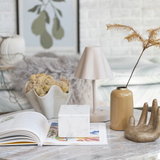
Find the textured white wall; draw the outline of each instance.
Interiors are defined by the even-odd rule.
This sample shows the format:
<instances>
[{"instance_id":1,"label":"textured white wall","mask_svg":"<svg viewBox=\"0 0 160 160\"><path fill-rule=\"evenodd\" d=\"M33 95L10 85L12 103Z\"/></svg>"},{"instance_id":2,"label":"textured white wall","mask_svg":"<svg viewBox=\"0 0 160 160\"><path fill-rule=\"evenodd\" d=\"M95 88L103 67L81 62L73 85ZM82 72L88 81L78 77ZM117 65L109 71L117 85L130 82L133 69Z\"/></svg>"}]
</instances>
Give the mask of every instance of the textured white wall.
<instances>
[{"instance_id":1,"label":"textured white wall","mask_svg":"<svg viewBox=\"0 0 160 160\"><path fill-rule=\"evenodd\" d=\"M128 55L135 55L140 54L141 46L140 42L133 42L129 43L122 38L127 35L126 32L116 31L106 31L106 24L111 23L118 23L132 26L134 28L140 32L142 36L146 37L146 32L145 34L146 29L160 26L160 0L80 0L80 42L81 54L83 51L85 46L90 46L95 45L93 46L101 45L107 56ZM0 0L0 31L3 31L7 30L12 32L16 32L16 15L15 0ZM160 50L151 48L144 53L147 55L159 54Z\"/></svg>"},{"instance_id":2,"label":"textured white wall","mask_svg":"<svg viewBox=\"0 0 160 160\"><path fill-rule=\"evenodd\" d=\"M160 26L160 0L80 0L80 27L81 31L80 33L81 53L85 46L96 45L101 45L107 56L130 55L139 55L142 49L140 42L134 42L128 43L124 38L127 34L126 32L116 31L106 31L106 24L111 23L111 24L118 23L122 24L129 25L140 32L145 39L147 35L145 32L148 28L152 28ZM152 48L145 51L145 55L160 54L160 50Z\"/></svg>"},{"instance_id":3,"label":"textured white wall","mask_svg":"<svg viewBox=\"0 0 160 160\"><path fill-rule=\"evenodd\" d=\"M8 31L12 33L16 33L16 1L14 0L0 0L0 33L3 33L4 31Z\"/></svg>"}]
</instances>

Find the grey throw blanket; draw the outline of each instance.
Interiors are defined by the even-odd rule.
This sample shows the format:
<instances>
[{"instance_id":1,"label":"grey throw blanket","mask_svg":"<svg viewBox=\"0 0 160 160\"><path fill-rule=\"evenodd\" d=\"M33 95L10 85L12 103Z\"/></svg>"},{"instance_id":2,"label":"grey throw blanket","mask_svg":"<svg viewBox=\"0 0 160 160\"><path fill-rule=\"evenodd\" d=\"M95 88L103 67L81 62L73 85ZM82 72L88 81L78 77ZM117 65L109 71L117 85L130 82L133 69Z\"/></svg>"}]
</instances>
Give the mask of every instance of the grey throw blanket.
<instances>
[{"instance_id":1,"label":"grey throw blanket","mask_svg":"<svg viewBox=\"0 0 160 160\"><path fill-rule=\"evenodd\" d=\"M76 79L74 76L77 67L79 62L79 57L69 56L58 56L52 53L40 53L33 57L25 57L25 60L23 60L17 64L13 71L12 79L14 86L15 90L17 90L23 93L24 95L24 90L26 82L30 80L30 76L33 74L41 73L45 73L54 77L54 79L59 80L63 77L69 80L70 83L72 88L72 92L71 97L69 101L69 104L86 104L91 105L91 95L92 97L91 88L91 81L87 80Z\"/></svg>"}]
</instances>

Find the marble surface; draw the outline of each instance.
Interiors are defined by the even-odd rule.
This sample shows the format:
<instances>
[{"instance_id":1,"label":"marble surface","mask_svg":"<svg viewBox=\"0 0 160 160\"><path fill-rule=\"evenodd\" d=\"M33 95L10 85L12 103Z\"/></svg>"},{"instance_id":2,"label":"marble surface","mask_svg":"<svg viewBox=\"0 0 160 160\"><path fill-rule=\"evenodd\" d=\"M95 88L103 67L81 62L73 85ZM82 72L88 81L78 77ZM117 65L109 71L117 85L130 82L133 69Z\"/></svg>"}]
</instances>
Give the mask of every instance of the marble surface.
<instances>
[{"instance_id":1,"label":"marble surface","mask_svg":"<svg viewBox=\"0 0 160 160\"><path fill-rule=\"evenodd\" d=\"M88 105L62 105L59 112L58 117L58 122L59 132L58 130L59 137L89 137L90 133L90 106Z\"/></svg>"},{"instance_id":2,"label":"marble surface","mask_svg":"<svg viewBox=\"0 0 160 160\"><path fill-rule=\"evenodd\" d=\"M122 131L116 131L110 130L110 124L108 121L106 124L107 129L107 133L108 145L94 146L47 146L43 147L31 146L16 146L4 147L0 147L0 159L21 160L25 159L30 160L64 160L119 160L123 159L132 160L156 160L160 159L160 138L157 140L153 142L145 143L138 143L130 141L124 138L124 132ZM134 114L137 121L138 120L141 112L140 110L134 110Z\"/></svg>"}]
</instances>

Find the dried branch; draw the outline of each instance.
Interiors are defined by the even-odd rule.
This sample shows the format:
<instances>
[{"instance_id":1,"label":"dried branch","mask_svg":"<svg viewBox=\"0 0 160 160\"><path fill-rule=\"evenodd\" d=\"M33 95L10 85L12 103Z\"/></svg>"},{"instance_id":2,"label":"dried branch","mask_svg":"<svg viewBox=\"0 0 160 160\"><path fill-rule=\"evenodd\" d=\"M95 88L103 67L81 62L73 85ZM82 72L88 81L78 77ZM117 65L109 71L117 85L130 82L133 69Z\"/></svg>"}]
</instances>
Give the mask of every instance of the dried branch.
<instances>
[{"instance_id":1,"label":"dried branch","mask_svg":"<svg viewBox=\"0 0 160 160\"><path fill-rule=\"evenodd\" d=\"M105 25L107 26L107 30L124 30L128 32L132 31L133 33L126 37L124 38L128 40L128 42L130 42L134 40L138 40L137 39L142 42L142 43L144 47L144 40L139 33L132 28L132 27L126 25L114 24L112 25L110 24Z\"/></svg>"},{"instance_id":2,"label":"dried branch","mask_svg":"<svg viewBox=\"0 0 160 160\"><path fill-rule=\"evenodd\" d=\"M143 48L148 48L146 47L148 44L148 39L146 39L144 40L144 44Z\"/></svg>"},{"instance_id":3,"label":"dried branch","mask_svg":"<svg viewBox=\"0 0 160 160\"><path fill-rule=\"evenodd\" d=\"M154 46L158 48L160 48L160 42L158 41L156 42L155 40L152 44L151 42L149 46L148 44L148 48L152 46Z\"/></svg>"},{"instance_id":4,"label":"dried branch","mask_svg":"<svg viewBox=\"0 0 160 160\"><path fill-rule=\"evenodd\" d=\"M160 31L160 27L159 27L155 29L150 29L146 31L149 32L148 40L150 43L151 40L155 40L157 35L157 31L158 33Z\"/></svg>"},{"instance_id":5,"label":"dried branch","mask_svg":"<svg viewBox=\"0 0 160 160\"><path fill-rule=\"evenodd\" d=\"M124 25L116 24L110 25L112 24L107 24L106 27L107 25L107 30L123 30L130 31L134 31L134 29L132 27Z\"/></svg>"},{"instance_id":6,"label":"dried branch","mask_svg":"<svg viewBox=\"0 0 160 160\"><path fill-rule=\"evenodd\" d=\"M151 46L154 46L160 49L160 42L157 43Z\"/></svg>"},{"instance_id":7,"label":"dried branch","mask_svg":"<svg viewBox=\"0 0 160 160\"><path fill-rule=\"evenodd\" d=\"M160 48L159 46L160 42L160 39L152 40L154 39L149 40L148 38L147 42L146 47L147 48L154 46L158 48Z\"/></svg>"},{"instance_id":8,"label":"dried branch","mask_svg":"<svg viewBox=\"0 0 160 160\"><path fill-rule=\"evenodd\" d=\"M126 85L126 89L127 87L138 64L145 50L146 49L152 46L154 46L158 48L160 48L160 39L156 39L159 31L160 31L160 27L159 27L155 29L150 29L146 31L149 32L148 39L146 39L144 40L139 33L132 28L132 27L124 25L116 24L110 25L112 24L107 24L106 27L107 25L107 30L124 30L128 32L132 31L133 32L124 38L125 39L129 40L127 41L129 42L137 40L141 42L142 42L143 46L143 49L133 69L130 76L128 81Z\"/></svg>"},{"instance_id":9,"label":"dried branch","mask_svg":"<svg viewBox=\"0 0 160 160\"><path fill-rule=\"evenodd\" d=\"M134 72L142 56L145 49L143 49L134 67L132 71L128 81L126 85L126 89L128 85L130 81L130 79L131 79Z\"/></svg>"},{"instance_id":10,"label":"dried branch","mask_svg":"<svg viewBox=\"0 0 160 160\"><path fill-rule=\"evenodd\" d=\"M124 39L127 39L128 41L129 42L137 40L141 41L140 36L139 38L139 34L138 36L137 34L133 32L133 33L125 37Z\"/></svg>"}]
</instances>

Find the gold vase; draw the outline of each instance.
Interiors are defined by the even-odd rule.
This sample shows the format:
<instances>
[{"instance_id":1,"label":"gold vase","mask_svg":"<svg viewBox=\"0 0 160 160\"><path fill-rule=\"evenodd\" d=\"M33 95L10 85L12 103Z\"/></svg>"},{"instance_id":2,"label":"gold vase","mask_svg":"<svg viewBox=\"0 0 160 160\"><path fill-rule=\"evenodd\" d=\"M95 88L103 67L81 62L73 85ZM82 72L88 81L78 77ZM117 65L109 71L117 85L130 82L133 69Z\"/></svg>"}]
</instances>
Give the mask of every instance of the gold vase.
<instances>
[{"instance_id":1,"label":"gold vase","mask_svg":"<svg viewBox=\"0 0 160 160\"><path fill-rule=\"evenodd\" d=\"M110 117L110 128L114 130L124 130L126 129L129 117L133 115L133 95L132 91L131 91L125 87L117 87L117 89L113 90L111 94Z\"/></svg>"}]
</instances>

